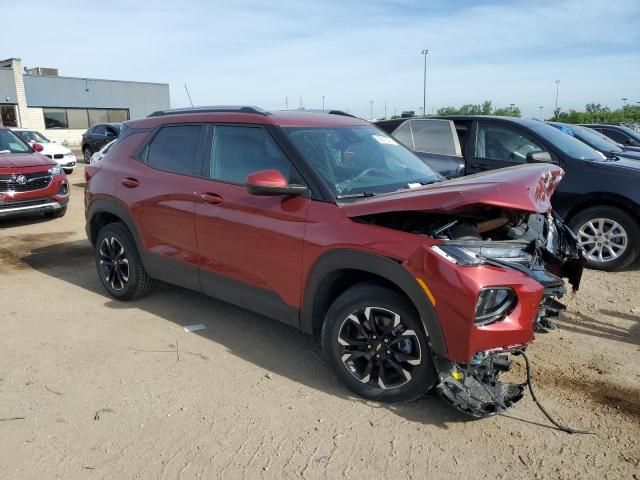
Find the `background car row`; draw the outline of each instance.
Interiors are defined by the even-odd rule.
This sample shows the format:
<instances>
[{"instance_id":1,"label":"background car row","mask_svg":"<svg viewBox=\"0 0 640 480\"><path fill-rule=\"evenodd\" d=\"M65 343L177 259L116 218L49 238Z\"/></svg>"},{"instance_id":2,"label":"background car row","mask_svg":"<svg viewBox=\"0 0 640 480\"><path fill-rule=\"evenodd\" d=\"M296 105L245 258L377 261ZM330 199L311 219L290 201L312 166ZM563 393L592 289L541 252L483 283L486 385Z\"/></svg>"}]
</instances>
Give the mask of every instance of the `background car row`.
<instances>
[{"instance_id":1,"label":"background car row","mask_svg":"<svg viewBox=\"0 0 640 480\"><path fill-rule=\"evenodd\" d=\"M640 190L637 183L640 178L640 157L603 139L595 132L575 126L551 125L541 121L509 117L475 116L452 116L390 120L378 122L378 126L392 135L443 175L450 178L529 163L554 163L565 169L565 175L552 200L554 209L572 228L586 252L589 267L605 270L621 269L632 263L640 253ZM597 143L601 151L596 150L577 138L586 138Z\"/></svg>"}]
</instances>

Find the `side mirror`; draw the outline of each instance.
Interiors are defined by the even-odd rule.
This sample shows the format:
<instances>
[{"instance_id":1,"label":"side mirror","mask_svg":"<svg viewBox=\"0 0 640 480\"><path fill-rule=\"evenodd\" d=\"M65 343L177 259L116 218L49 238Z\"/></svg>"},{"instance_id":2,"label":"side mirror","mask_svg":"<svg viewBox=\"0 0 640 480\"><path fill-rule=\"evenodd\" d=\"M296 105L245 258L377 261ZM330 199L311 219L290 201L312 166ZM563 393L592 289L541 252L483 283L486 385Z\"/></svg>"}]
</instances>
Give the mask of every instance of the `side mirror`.
<instances>
[{"instance_id":1,"label":"side mirror","mask_svg":"<svg viewBox=\"0 0 640 480\"><path fill-rule=\"evenodd\" d=\"M245 181L245 186L248 192L253 195L281 195L296 196L304 194L307 191L307 187L303 185L289 184L284 176L277 170L273 169L269 169L256 172L248 175Z\"/></svg>"},{"instance_id":2,"label":"side mirror","mask_svg":"<svg viewBox=\"0 0 640 480\"><path fill-rule=\"evenodd\" d=\"M41 144L37 143L33 143L31 146L34 151L38 152L42 152L44 149L44 148Z\"/></svg>"},{"instance_id":3,"label":"side mirror","mask_svg":"<svg viewBox=\"0 0 640 480\"><path fill-rule=\"evenodd\" d=\"M109 129L107 129L106 132L106 136L110 138L116 138L116 133L113 131Z\"/></svg>"},{"instance_id":4,"label":"side mirror","mask_svg":"<svg viewBox=\"0 0 640 480\"><path fill-rule=\"evenodd\" d=\"M538 151L536 152L531 152L527 153L526 158L527 163L548 163L557 164L557 161L554 161L549 153L545 151Z\"/></svg>"}]
</instances>

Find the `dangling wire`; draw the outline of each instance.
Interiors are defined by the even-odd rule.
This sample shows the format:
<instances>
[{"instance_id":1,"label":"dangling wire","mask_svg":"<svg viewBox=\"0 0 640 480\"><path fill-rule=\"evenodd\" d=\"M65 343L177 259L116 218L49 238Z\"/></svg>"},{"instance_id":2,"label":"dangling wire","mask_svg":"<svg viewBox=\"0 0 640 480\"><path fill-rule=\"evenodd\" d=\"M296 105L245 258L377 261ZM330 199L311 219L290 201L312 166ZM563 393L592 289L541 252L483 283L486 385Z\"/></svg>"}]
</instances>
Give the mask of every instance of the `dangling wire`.
<instances>
[{"instance_id":1,"label":"dangling wire","mask_svg":"<svg viewBox=\"0 0 640 480\"><path fill-rule=\"evenodd\" d=\"M531 370L530 362L525 352L521 350L514 351L514 355L522 355L525 361L526 369L526 383L529 389L532 398L538 407L549 421L560 430L570 434L595 434L595 432L574 429L563 425L557 421L550 415L537 398L532 385Z\"/></svg>"}]
</instances>

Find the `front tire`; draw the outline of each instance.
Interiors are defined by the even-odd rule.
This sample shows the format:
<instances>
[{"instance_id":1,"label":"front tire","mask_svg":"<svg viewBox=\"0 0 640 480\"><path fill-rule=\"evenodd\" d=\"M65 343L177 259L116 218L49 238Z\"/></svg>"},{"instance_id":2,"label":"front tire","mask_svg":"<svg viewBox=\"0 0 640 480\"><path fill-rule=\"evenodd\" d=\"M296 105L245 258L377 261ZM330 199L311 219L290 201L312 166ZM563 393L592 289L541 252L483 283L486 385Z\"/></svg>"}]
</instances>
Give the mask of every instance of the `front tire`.
<instances>
[{"instance_id":1,"label":"front tire","mask_svg":"<svg viewBox=\"0 0 640 480\"><path fill-rule=\"evenodd\" d=\"M88 146L83 149L83 153L84 163L86 164L90 164L91 157L93 154L94 153L90 146Z\"/></svg>"},{"instance_id":2,"label":"front tire","mask_svg":"<svg viewBox=\"0 0 640 480\"><path fill-rule=\"evenodd\" d=\"M63 169L65 173L65 174L69 175L72 174L73 170L74 169L70 169L64 168L66 169Z\"/></svg>"},{"instance_id":3,"label":"front tire","mask_svg":"<svg viewBox=\"0 0 640 480\"><path fill-rule=\"evenodd\" d=\"M104 226L98 234L95 245L95 261L99 277L103 285L110 295L118 300L127 301L134 300L147 294L151 285L151 280L144 268L134 240L131 234L123 223L111 223Z\"/></svg>"},{"instance_id":4,"label":"front tire","mask_svg":"<svg viewBox=\"0 0 640 480\"><path fill-rule=\"evenodd\" d=\"M340 295L328 310L322 330L322 342L324 354L339 378L351 391L367 399L390 403L408 402L419 398L434 386L437 378L427 338L415 309L401 294L388 288L369 283L361 283L352 287Z\"/></svg>"},{"instance_id":5,"label":"front tire","mask_svg":"<svg viewBox=\"0 0 640 480\"><path fill-rule=\"evenodd\" d=\"M637 220L621 209L609 206L598 206L585 209L573 217L569 223L585 253L587 260L587 267L594 269L608 271L618 270L627 267L637 258L640 251L640 227Z\"/></svg>"}]
</instances>

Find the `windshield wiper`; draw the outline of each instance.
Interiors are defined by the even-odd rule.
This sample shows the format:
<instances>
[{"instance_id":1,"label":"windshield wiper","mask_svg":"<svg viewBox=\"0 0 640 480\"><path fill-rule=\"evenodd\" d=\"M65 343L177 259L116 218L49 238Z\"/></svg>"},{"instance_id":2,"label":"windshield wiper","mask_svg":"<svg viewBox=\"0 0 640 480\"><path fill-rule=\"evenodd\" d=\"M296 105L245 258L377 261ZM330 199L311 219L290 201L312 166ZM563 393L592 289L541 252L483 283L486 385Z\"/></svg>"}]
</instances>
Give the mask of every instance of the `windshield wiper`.
<instances>
[{"instance_id":1,"label":"windshield wiper","mask_svg":"<svg viewBox=\"0 0 640 480\"><path fill-rule=\"evenodd\" d=\"M349 194L344 194L336 195L336 198L339 199L360 198L363 198L375 196L376 195L372 192L364 192Z\"/></svg>"}]
</instances>

